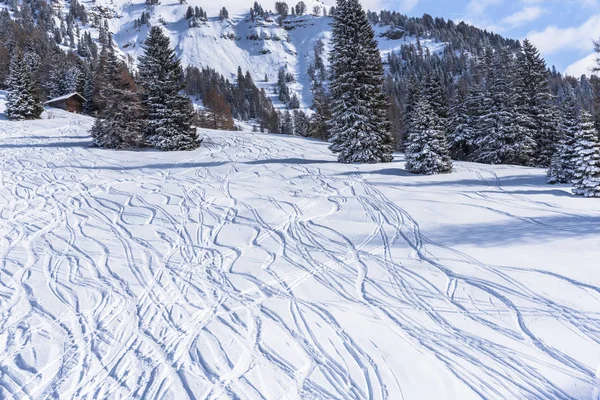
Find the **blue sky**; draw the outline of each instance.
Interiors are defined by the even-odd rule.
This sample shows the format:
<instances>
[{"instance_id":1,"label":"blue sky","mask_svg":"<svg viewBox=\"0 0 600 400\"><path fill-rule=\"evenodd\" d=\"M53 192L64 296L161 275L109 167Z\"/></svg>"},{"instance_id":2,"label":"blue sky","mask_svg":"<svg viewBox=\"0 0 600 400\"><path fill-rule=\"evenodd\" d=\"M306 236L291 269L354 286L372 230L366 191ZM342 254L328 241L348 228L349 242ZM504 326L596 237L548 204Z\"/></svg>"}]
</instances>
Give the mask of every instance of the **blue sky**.
<instances>
[{"instance_id":1,"label":"blue sky","mask_svg":"<svg viewBox=\"0 0 600 400\"><path fill-rule=\"evenodd\" d=\"M558 70L578 76L587 72L594 63L593 46L592 40L600 38L600 0L445 0L363 0L366 7L383 7L396 9L409 15L419 16L426 12L434 16L439 16L457 21L464 20L476 26L489 29L508 37L519 39L527 37L537 46L549 65L555 65Z\"/></svg>"}]
</instances>

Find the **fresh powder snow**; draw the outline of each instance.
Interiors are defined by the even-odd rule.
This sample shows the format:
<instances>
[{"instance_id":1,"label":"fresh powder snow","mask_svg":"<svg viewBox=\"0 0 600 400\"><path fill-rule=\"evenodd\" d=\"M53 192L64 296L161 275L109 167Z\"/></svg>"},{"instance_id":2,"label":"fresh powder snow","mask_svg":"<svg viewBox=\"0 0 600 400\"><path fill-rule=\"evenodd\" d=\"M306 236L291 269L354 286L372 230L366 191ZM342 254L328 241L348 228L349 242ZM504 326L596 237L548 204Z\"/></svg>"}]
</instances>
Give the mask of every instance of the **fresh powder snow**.
<instances>
[{"instance_id":1,"label":"fresh powder snow","mask_svg":"<svg viewBox=\"0 0 600 400\"><path fill-rule=\"evenodd\" d=\"M340 165L323 142L281 135L201 130L202 147L191 152L119 151L89 148L93 119L48 108L40 121L0 122L0 399L76 398L239 399L535 399L597 398L600 357L600 202L571 195L569 185L547 186L543 169L456 162L452 175L416 176L405 171L401 153L392 164Z\"/></svg>"}]
</instances>

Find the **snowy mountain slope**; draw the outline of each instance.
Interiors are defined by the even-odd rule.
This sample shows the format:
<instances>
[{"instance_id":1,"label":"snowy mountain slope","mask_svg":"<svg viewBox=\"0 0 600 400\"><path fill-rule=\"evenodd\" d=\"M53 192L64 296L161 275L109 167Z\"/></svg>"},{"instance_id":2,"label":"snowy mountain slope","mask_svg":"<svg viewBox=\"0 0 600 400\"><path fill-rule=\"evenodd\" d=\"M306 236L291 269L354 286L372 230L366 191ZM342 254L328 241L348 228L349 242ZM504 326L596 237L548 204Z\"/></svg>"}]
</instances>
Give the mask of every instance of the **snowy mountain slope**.
<instances>
[{"instance_id":1,"label":"snowy mountain slope","mask_svg":"<svg viewBox=\"0 0 600 400\"><path fill-rule=\"evenodd\" d=\"M192 152L123 152L88 148L91 119L52 109L45 120L25 122L0 121L0 349L0 398L59 398L428 399L597 398L595 373L600 361L600 278L596 270L599 256L600 206L596 200L572 197L566 187L545 185L543 170L456 162L456 172L446 176L419 177L404 172L402 154L387 165L340 165L323 143L295 137L234 132L202 131L204 147Z\"/></svg>"},{"instance_id":2,"label":"snowy mountain slope","mask_svg":"<svg viewBox=\"0 0 600 400\"><path fill-rule=\"evenodd\" d=\"M314 44L322 38L328 51L331 34L331 18L307 14L286 19L283 27L278 24L275 16L267 20L258 17L253 22L248 15L237 15L225 21L221 21L214 15L209 14L209 20L198 27L190 28L184 16L188 6L206 7L206 3L198 0L191 0L183 5L177 0L163 0L159 5L148 7L143 0L129 1L107 0L81 1L90 10L100 7L110 11L102 14L117 16L109 19L109 28L114 34L115 41L123 52L135 59L142 53L142 45L148 30L147 26L136 29L133 23L145 12L150 12L152 25L161 25L170 38L173 46L184 65L213 68L228 78L235 79L238 67L250 72L258 85L267 88L274 87L279 69L284 67L296 77L297 82L290 87L298 93L305 108L313 102L307 70L314 57ZM375 26L378 41L384 57L391 51L399 49L402 44L415 41L414 37L407 36L401 39L391 40L382 35L391 29L387 26ZM443 44L423 38L422 46L433 52L443 50ZM327 9L326 5L316 0L306 2L309 13L315 5ZM269 83L264 82L266 75Z\"/></svg>"}]
</instances>

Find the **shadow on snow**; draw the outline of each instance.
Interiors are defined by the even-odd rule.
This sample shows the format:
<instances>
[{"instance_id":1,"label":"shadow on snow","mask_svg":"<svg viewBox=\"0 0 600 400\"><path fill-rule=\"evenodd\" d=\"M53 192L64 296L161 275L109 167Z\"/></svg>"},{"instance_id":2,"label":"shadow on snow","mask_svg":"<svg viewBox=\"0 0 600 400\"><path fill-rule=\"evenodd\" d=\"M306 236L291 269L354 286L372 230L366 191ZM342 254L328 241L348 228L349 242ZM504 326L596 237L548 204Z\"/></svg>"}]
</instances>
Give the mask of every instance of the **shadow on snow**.
<instances>
[{"instance_id":1,"label":"shadow on snow","mask_svg":"<svg viewBox=\"0 0 600 400\"><path fill-rule=\"evenodd\" d=\"M81 147L89 147L92 142L88 140L82 141L68 141L60 142L38 143L21 143L17 144L13 143L7 144L0 144L0 149L8 149L31 148L58 148Z\"/></svg>"},{"instance_id":2,"label":"shadow on snow","mask_svg":"<svg viewBox=\"0 0 600 400\"><path fill-rule=\"evenodd\" d=\"M286 158L284 159L272 159L256 160L245 162L242 164L255 165L282 164L298 164L303 165L314 164L337 163L335 160L317 160L313 159L293 158Z\"/></svg>"},{"instance_id":3,"label":"shadow on snow","mask_svg":"<svg viewBox=\"0 0 600 400\"><path fill-rule=\"evenodd\" d=\"M564 238L578 238L595 237L600 235L600 216L566 215L539 217L524 219L512 219L499 222L456 225L442 225L436 230L429 231L426 236L433 241L448 245L472 245L484 247L492 247L523 243L532 244L541 244Z\"/></svg>"}]
</instances>

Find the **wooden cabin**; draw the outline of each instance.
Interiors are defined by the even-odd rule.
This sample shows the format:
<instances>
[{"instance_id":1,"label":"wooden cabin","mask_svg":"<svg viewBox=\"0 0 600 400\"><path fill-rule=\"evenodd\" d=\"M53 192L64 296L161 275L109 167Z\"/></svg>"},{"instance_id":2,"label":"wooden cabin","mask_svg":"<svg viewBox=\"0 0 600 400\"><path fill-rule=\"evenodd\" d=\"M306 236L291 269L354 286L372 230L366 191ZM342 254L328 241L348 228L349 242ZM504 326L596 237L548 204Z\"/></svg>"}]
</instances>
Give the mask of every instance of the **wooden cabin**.
<instances>
[{"instance_id":1,"label":"wooden cabin","mask_svg":"<svg viewBox=\"0 0 600 400\"><path fill-rule=\"evenodd\" d=\"M83 109L83 103L87 100L82 96L76 92L69 94L52 99L45 102L44 105L61 109L65 110L69 112L78 113L82 113Z\"/></svg>"}]
</instances>

